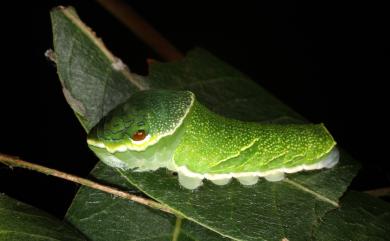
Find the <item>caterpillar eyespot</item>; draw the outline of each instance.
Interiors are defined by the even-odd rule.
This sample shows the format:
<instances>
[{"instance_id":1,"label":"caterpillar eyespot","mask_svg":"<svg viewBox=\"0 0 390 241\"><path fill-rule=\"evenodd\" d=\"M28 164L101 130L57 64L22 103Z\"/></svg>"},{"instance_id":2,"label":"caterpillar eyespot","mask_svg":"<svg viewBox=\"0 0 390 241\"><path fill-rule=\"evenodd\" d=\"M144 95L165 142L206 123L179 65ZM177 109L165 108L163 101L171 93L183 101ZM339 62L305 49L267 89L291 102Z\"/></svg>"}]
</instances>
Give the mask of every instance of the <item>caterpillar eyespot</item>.
<instances>
[{"instance_id":1,"label":"caterpillar eyespot","mask_svg":"<svg viewBox=\"0 0 390 241\"><path fill-rule=\"evenodd\" d=\"M339 153L334 140L323 124L281 124L245 122L224 117L212 112L196 100L194 93L187 91L157 90L149 90L135 93L124 103L113 110L96 125L88 135L88 142L89 146L101 160L110 166L126 169L137 169L137 172L157 170L159 168L166 168L178 174L178 181L184 188L194 189L202 185L203 179L207 179L217 185L227 185L232 178L236 178L242 185L255 185L260 177L268 181L278 181L283 180L285 174L333 167L338 163ZM147 129L139 129L134 132L134 128L140 128L141 122ZM116 120L116 125L111 124L109 120ZM131 122L127 121L131 118L135 118Z\"/></svg>"},{"instance_id":2,"label":"caterpillar eyespot","mask_svg":"<svg viewBox=\"0 0 390 241\"><path fill-rule=\"evenodd\" d=\"M132 136L131 139L135 141L140 141L144 140L147 135L146 134L145 130L140 130L136 131Z\"/></svg>"}]
</instances>

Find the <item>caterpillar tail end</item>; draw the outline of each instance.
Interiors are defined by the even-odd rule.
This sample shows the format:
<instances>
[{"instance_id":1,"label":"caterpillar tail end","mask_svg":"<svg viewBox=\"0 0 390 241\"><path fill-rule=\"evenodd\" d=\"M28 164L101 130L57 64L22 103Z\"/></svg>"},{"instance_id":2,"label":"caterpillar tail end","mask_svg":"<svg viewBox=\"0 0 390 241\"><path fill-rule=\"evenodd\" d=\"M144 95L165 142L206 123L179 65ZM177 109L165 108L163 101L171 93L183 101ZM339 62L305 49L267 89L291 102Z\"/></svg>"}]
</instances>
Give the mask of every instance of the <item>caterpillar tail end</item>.
<instances>
[{"instance_id":1,"label":"caterpillar tail end","mask_svg":"<svg viewBox=\"0 0 390 241\"><path fill-rule=\"evenodd\" d=\"M324 168L331 168L335 166L339 161L340 157L340 152L338 148L336 147L335 146L325 158L319 162L323 165Z\"/></svg>"}]
</instances>

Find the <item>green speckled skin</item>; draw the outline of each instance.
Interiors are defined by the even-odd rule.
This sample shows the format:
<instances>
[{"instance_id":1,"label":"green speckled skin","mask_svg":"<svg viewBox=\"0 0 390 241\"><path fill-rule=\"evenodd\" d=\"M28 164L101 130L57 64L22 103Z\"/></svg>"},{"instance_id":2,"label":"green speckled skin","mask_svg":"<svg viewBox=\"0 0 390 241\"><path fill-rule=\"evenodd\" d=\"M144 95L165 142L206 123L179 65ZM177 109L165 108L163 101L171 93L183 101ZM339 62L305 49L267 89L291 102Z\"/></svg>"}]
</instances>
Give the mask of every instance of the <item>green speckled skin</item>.
<instances>
[{"instance_id":1,"label":"green speckled skin","mask_svg":"<svg viewBox=\"0 0 390 241\"><path fill-rule=\"evenodd\" d=\"M132 168L140 171L155 170L163 166L176 172L181 167L187 168L189 172L180 169L179 176L192 176L200 174L209 174L246 173L258 172L265 173L275 170L279 173L286 167L290 173L302 170L305 165L316 164L329 154L336 144L332 137L322 124L266 124L240 121L226 118L212 112L195 100L194 94L188 91L156 90L137 92L127 101L112 111L91 130L88 137L88 143L91 149L108 165L125 169ZM148 136L142 141L134 141L131 137L138 130L144 130ZM196 181L196 185L188 187L193 188L200 184ZM319 166L307 170L323 168Z\"/></svg>"},{"instance_id":2,"label":"green speckled skin","mask_svg":"<svg viewBox=\"0 0 390 241\"><path fill-rule=\"evenodd\" d=\"M303 125L291 124L277 125L279 124L267 124L251 123L225 118L213 113L197 102L195 102L189 115L187 116L185 124L185 133L180 144L177 148L174 156L175 162L178 166L186 165L192 171L199 173L212 173L247 172L266 171L286 167L288 168L304 164L312 164L328 153L335 145L334 140L323 125L307 124Z\"/></svg>"}]
</instances>

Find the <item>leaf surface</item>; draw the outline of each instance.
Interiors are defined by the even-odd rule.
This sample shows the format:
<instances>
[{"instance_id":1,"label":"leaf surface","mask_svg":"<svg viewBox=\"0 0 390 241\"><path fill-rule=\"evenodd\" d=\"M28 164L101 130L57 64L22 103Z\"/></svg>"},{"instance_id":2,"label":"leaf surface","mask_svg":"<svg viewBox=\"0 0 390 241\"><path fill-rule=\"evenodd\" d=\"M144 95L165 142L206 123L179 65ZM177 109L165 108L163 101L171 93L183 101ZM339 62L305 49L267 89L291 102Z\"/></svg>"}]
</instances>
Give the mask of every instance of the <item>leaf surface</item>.
<instances>
[{"instance_id":1,"label":"leaf surface","mask_svg":"<svg viewBox=\"0 0 390 241\"><path fill-rule=\"evenodd\" d=\"M130 73L126 66L106 49L102 41L96 37L94 33L82 22L81 22L73 8L67 8L59 7L51 12L51 16L53 33L53 40L55 51L55 60L57 67L57 72L62 84L64 96L87 132L106 114L117 105L125 100L135 91L148 88L146 81L140 76Z\"/></svg>"},{"instance_id":2,"label":"leaf surface","mask_svg":"<svg viewBox=\"0 0 390 241\"><path fill-rule=\"evenodd\" d=\"M198 240L207 241L229 240L190 221L184 220L178 223L178 218L171 214L166 213L126 200L93 189L82 187L79 191L76 197L68 211L66 218L69 222L78 227L81 232L91 240L99 240L103 241L110 240L134 240L157 241L172 240L176 234L178 240L190 240L194 241ZM143 195L137 189L133 188L111 168L107 168L103 163L99 163L94 169L91 174L102 182L113 184L134 194Z\"/></svg>"},{"instance_id":3,"label":"leaf surface","mask_svg":"<svg viewBox=\"0 0 390 241\"><path fill-rule=\"evenodd\" d=\"M369 196L366 194L351 191L344 196L341 203L341 207L326 214L321 220L315 233L315 240L320 241L326 241L330 240L337 241L353 240L366 241L384 241L389 240L390 228L390 204L379 199Z\"/></svg>"},{"instance_id":4,"label":"leaf surface","mask_svg":"<svg viewBox=\"0 0 390 241\"><path fill-rule=\"evenodd\" d=\"M0 194L0 240L9 241L21 241L25 240L34 241L53 241L57 240L78 241L86 240L79 232L65 222L63 222L48 214L31 206L15 200L3 194Z\"/></svg>"}]
</instances>

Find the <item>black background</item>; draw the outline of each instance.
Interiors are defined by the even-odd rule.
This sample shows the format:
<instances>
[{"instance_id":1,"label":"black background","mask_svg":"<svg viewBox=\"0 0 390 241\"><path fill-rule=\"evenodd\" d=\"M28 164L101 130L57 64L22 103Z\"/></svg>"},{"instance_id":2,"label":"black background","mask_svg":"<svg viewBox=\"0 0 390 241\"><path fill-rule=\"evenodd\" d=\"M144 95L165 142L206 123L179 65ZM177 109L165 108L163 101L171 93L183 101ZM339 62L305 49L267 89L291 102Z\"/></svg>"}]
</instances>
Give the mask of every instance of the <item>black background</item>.
<instances>
[{"instance_id":1,"label":"black background","mask_svg":"<svg viewBox=\"0 0 390 241\"><path fill-rule=\"evenodd\" d=\"M196 46L203 47L251 77L283 101L313 122L324 122L341 146L364 165L351 187L356 190L366 190L390 185L388 119L388 88L389 40L386 35L389 30L389 23L385 6L342 2L292 1L281 2L261 1L223 1L217 2L186 1L174 2L145 0L130 2L134 8L178 48L184 52ZM160 59L157 55L94 1L36 1L35 5L22 3L2 6L1 30L0 131L0 152L19 156L26 160L85 177L97 161L86 145L84 132L63 97L54 65L44 58L45 50L52 47L49 10L56 5L74 5L81 17L104 41L108 47L129 66L132 71L142 74L147 74L146 58ZM60 217L64 214L78 188L75 184L26 170L16 168L12 170L0 163L0 192L48 211Z\"/></svg>"}]
</instances>

